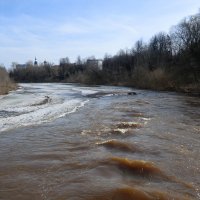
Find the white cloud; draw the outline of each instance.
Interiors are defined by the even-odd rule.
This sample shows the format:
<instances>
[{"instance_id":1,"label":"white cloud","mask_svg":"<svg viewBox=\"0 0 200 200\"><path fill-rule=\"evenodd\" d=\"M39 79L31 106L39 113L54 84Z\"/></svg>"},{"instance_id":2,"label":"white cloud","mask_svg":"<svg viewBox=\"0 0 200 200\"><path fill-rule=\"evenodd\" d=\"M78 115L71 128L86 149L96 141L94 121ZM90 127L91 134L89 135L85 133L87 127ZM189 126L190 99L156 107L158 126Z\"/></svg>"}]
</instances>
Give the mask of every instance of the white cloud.
<instances>
[{"instance_id":1,"label":"white cloud","mask_svg":"<svg viewBox=\"0 0 200 200\"><path fill-rule=\"evenodd\" d=\"M22 15L17 19L6 19L4 23L6 23L6 29L3 27L5 24L1 25L0 30L1 30L0 53L4 57L3 61L8 67L12 61L25 62L35 56L51 60L56 63L62 55L73 57L73 59L79 54L86 56L93 55L102 56L104 53L116 51L120 48L126 46L130 45L125 43L137 33L130 22L124 20L122 17L118 18L112 16L107 19L98 18L87 20L89 19L78 18L69 23L64 21L56 23L51 21L45 21L33 18L26 15ZM55 59L54 53L57 57Z\"/></svg>"}]
</instances>

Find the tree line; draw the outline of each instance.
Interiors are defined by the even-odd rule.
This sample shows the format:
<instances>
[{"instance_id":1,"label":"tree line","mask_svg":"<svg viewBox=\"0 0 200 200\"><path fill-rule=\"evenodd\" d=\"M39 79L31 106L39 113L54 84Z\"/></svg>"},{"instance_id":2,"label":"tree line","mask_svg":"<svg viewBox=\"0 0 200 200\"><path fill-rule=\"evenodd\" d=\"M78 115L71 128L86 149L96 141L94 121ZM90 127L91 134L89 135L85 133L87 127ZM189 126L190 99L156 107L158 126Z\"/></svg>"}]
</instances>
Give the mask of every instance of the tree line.
<instances>
[{"instance_id":1,"label":"tree line","mask_svg":"<svg viewBox=\"0 0 200 200\"><path fill-rule=\"evenodd\" d=\"M59 81L68 82L77 82L89 84L101 84L126 85L143 88L162 89L166 89L171 90L185 88L186 91L192 89L196 90L200 88L200 11L196 14L188 17L184 19L177 25L171 28L170 32L168 33L161 32L155 35L146 43L142 40L138 40L132 49L120 50L115 56L110 56L106 54L103 60L103 66L102 71L95 67L88 66L87 59L82 59L78 57L76 63L70 63L68 58L61 59L59 65L56 66L49 63L42 64L38 66L28 65L22 68L15 68L10 71L10 76L15 80L19 82L55 82Z\"/></svg>"}]
</instances>

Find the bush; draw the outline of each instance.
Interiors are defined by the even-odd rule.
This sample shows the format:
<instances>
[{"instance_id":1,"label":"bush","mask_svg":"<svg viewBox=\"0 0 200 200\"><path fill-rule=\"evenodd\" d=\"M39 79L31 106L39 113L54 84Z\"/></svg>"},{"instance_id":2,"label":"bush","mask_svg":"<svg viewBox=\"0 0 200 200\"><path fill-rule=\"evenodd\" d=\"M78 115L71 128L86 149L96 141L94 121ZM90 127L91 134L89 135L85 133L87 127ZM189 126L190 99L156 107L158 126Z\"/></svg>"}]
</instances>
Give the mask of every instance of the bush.
<instances>
[{"instance_id":1,"label":"bush","mask_svg":"<svg viewBox=\"0 0 200 200\"><path fill-rule=\"evenodd\" d=\"M16 89L16 84L11 81L7 72L5 69L6 68L0 67L0 95L6 94L11 90Z\"/></svg>"},{"instance_id":2,"label":"bush","mask_svg":"<svg viewBox=\"0 0 200 200\"><path fill-rule=\"evenodd\" d=\"M163 69L162 68L158 68L152 71L149 70L141 67L134 70L133 80L133 84L136 88L137 87L145 89L162 90L170 90L174 88L174 85L171 79L171 75Z\"/></svg>"}]
</instances>

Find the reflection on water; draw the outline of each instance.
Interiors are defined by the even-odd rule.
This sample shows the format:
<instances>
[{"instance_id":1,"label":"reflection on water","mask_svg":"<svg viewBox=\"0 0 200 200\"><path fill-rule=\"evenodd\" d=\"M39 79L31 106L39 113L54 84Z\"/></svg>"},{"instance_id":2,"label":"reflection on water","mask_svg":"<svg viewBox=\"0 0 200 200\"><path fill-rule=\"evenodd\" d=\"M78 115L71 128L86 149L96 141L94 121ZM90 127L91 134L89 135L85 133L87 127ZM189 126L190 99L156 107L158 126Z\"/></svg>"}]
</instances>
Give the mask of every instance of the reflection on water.
<instances>
[{"instance_id":1,"label":"reflection on water","mask_svg":"<svg viewBox=\"0 0 200 200\"><path fill-rule=\"evenodd\" d=\"M94 87L90 88L64 84L50 85L30 84L25 91L25 99L29 99L27 92L34 96L38 89L40 94L36 100L30 100L29 104L10 98L9 103L14 102L22 116L22 106L32 110L31 105L45 112L52 106L48 99L56 99L55 108L61 108L60 104L68 100L77 99L88 102L71 114L64 115L60 118L55 118L39 125L34 125L35 119L28 125L23 127L20 125L15 128L0 133L0 199L19 200L35 199L62 200L66 199L79 200L87 199L92 200L127 200L152 200L156 199L163 200L171 200L200 199L200 150L199 146L200 136L200 99L196 97L191 97L174 93L154 92L136 90L137 95L132 96L126 95L128 88L103 87ZM5 118L15 120L19 123L16 114L3 98L1 106L4 105L0 112ZM52 113L57 114L51 107ZM112 93L121 95L107 95ZM4 114L5 110L11 113ZM29 116L35 117L31 112ZM34 113L35 109L30 111Z\"/></svg>"}]
</instances>

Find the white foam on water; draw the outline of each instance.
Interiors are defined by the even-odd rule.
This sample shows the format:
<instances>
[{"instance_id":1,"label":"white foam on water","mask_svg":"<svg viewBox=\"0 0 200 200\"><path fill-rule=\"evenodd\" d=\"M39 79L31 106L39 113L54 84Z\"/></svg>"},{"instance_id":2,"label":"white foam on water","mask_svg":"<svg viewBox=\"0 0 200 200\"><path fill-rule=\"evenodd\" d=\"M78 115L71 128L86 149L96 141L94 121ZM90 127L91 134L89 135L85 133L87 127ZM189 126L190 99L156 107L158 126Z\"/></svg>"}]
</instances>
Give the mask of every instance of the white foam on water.
<instances>
[{"instance_id":1,"label":"white foam on water","mask_svg":"<svg viewBox=\"0 0 200 200\"><path fill-rule=\"evenodd\" d=\"M60 84L60 85L54 84L56 85L50 84L22 84L23 88L7 95L0 99L0 109L1 113L0 120L0 132L3 131L19 127L33 125L41 124L43 123L52 121L61 117L63 117L70 113L75 112L79 108L85 105L88 100L83 98L78 98L75 96L69 96L73 93L71 91L73 86L64 85ZM68 96L65 94L71 94Z\"/></svg>"},{"instance_id":2,"label":"white foam on water","mask_svg":"<svg viewBox=\"0 0 200 200\"><path fill-rule=\"evenodd\" d=\"M83 94L81 95L87 96L85 95L95 94L98 92L96 91L88 90L84 90L80 92Z\"/></svg>"},{"instance_id":3,"label":"white foam on water","mask_svg":"<svg viewBox=\"0 0 200 200\"><path fill-rule=\"evenodd\" d=\"M24 126L35 125L43 123L52 121L68 114L74 112L79 108L85 105L85 103L89 101L89 97L86 95L94 94L100 92L109 92L113 93L113 88L109 87L84 87L77 85L70 84L52 83L40 83L38 84L35 83L31 84L21 84L18 90L12 92L7 95L0 97L0 132L6 130ZM120 90L115 88L116 91Z\"/></svg>"},{"instance_id":4,"label":"white foam on water","mask_svg":"<svg viewBox=\"0 0 200 200\"><path fill-rule=\"evenodd\" d=\"M22 112L26 112L17 116L13 116L4 118L0 120L0 131L4 131L8 129L12 129L18 127L31 125L35 125L47 122L49 122L58 118L63 117L68 114L74 112L79 108L83 106L88 101L73 100L69 100L69 101L58 104L50 104L43 106L38 106L35 108L31 110L30 107L28 107L13 109L14 112L18 111Z\"/></svg>"},{"instance_id":5,"label":"white foam on water","mask_svg":"<svg viewBox=\"0 0 200 200\"><path fill-rule=\"evenodd\" d=\"M73 89L73 91L77 92L83 95L84 96L85 96L98 93L98 90L92 90L86 87L79 87L81 88L77 88Z\"/></svg>"}]
</instances>

